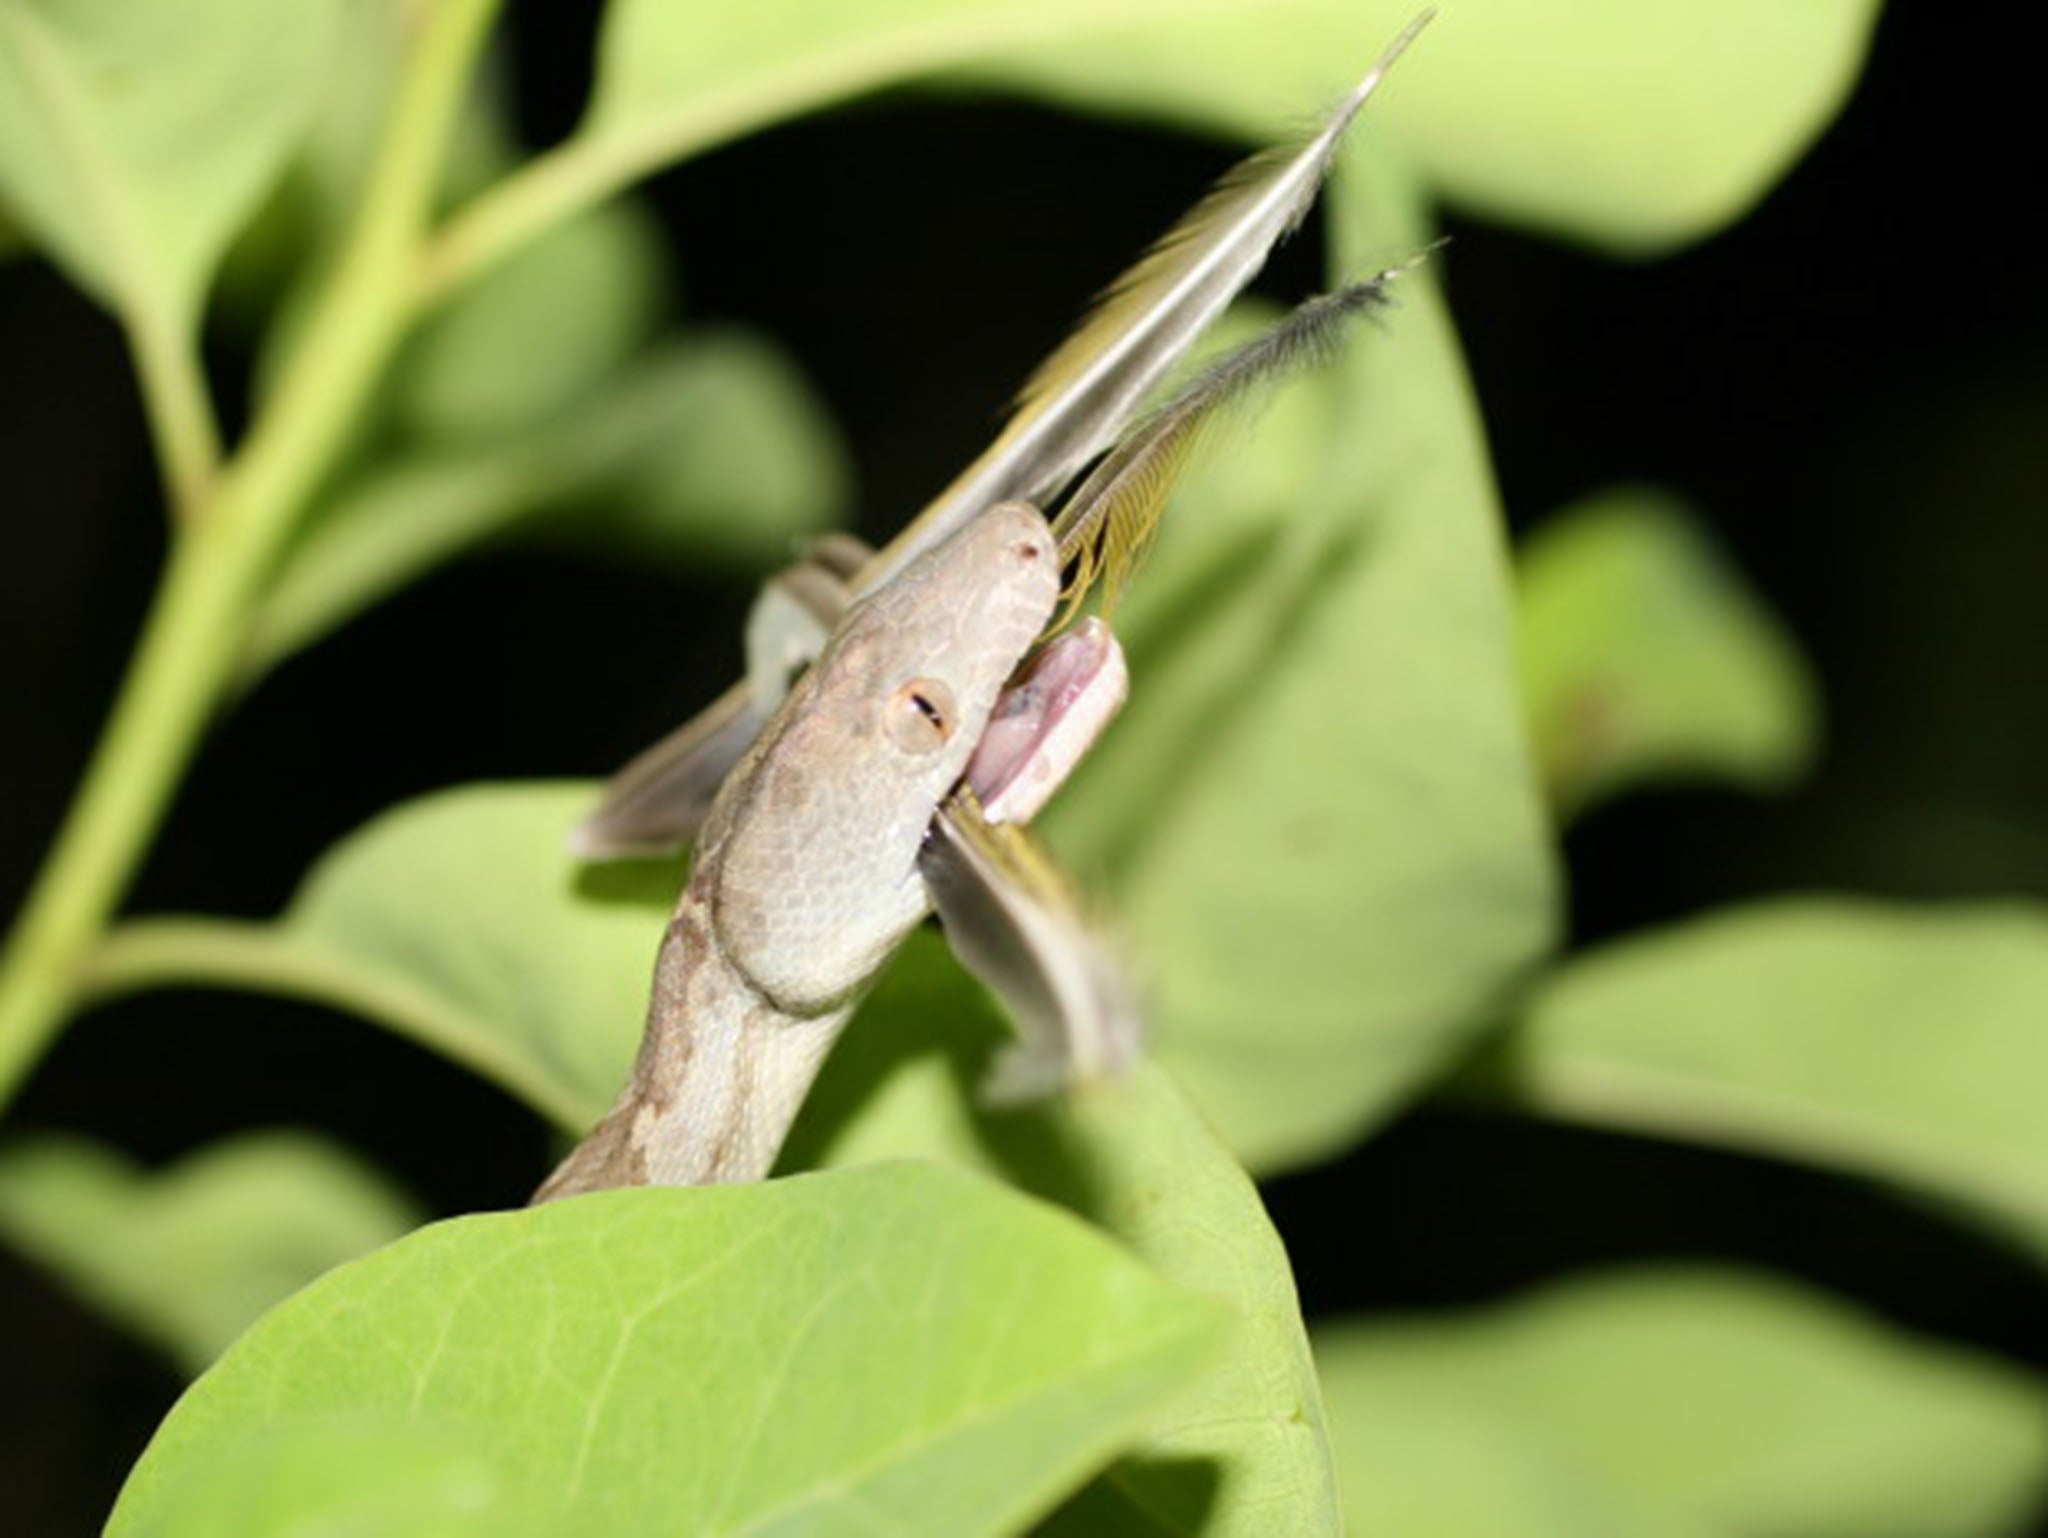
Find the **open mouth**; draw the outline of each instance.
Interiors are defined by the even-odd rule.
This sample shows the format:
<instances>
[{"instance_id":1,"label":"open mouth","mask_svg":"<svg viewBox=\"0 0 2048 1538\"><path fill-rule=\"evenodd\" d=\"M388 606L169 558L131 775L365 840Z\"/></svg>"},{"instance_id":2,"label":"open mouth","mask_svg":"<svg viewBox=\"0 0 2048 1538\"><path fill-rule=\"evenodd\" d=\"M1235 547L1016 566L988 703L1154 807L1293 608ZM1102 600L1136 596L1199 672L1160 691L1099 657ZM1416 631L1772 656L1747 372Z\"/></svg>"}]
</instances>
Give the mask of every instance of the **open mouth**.
<instances>
[{"instance_id":1,"label":"open mouth","mask_svg":"<svg viewBox=\"0 0 2048 1538\"><path fill-rule=\"evenodd\" d=\"M989 822L1027 822L1062 783L1125 700L1128 680L1122 651L1108 625L1091 616L1034 654L1003 689L965 774Z\"/></svg>"}]
</instances>

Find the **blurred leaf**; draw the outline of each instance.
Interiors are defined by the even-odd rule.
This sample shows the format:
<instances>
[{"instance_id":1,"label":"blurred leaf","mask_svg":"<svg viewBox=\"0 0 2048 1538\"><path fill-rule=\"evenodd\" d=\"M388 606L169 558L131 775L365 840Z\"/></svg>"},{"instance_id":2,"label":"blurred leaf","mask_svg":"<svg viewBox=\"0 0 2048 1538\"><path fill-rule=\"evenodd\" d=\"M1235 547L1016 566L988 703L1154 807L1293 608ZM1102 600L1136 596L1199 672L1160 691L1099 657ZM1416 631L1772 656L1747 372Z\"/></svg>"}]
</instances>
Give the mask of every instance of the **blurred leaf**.
<instances>
[{"instance_id":1,"label":"blurred leaf","mask_svg":"<svg viewBox=\"0 0 2048 1538\"><path fill-rule=\"evenodd\" d=\"M0 1235L116 1320L167 1351L189 1374L201 1371L262 1312L329 1269L399 1238L421 1220L384 1178L339 1146L305 1133L247 1133L208 1147L157 1173L145 1172L108 1147L83 1140L51 1137L20 1141L0 1154Z\"/></svg>"},{"instance_id":2,"label":"blurred leaf","mask_svg":"<svg viewBox=\"0 0 2048 1538\"><path fill-rule=\"evenodd\" d=\"M972 1089L1009 1032L985 993L950 959L936 934L920 933L904 948L830 1060L786 1150L784 1165L844 1164L907 1156L952 1159L983 1167L1106 1228L1167 1280L1229 1305L1239 1322L1226 1349L1100 1484L1083 1507L1065 1512L1045 1531L1069 1538L1092 1532L1197 1534L1207 1538L1305 1538L1342 1532L1321 1405L1287 1256L1250 1181L1162 1070L1152 1065L1030 1109L978 1110Z\"/></svg>"},{"instance_id":3,"label":"blurred leaf","mask_svg":"<svg viewBox=\"0 0 2048 1538\"><path fill-rule=\"evenodd\" d=\"M282 26L269 0L189 0L181 5L136 4L126 0L0 0L0 184L13 216L83 289L147 327L181 337L196 328L209 279L233 233L284 161L319 91L338 15L336 0L305 0Z\"/></svg>"},{"instance_id":4,"label":"blurred leaf","mask_svg":"<svg viewBox=\"0 0 2048 1538\"><path fill-rule=\"evenodd\" d=\"M1469 1314L1383 1321L1319 1331L1316 1346L1344 1470L1351 1531L1478 1535L1542 1532L1796 1534L1808 1538L1954 1538L2019 1532L2048 1479L2048 1403L2038 1382L1995 1362L1901 1335L1835 1302L1784 1282L1720 1271L1667 1268L1617 1273L1563 1284L1508 1306ZM1459 1427L1491 1455L1448 1482L1442 1460L1410 1461L1410 1421L1448 1438ZM1528 1520L1515 1526L1507 1501L1528 1499Z\"/></svg>"},{"instance_id":5,"label":"blurred leaf","mask_svg":"<svg viewBox=\"0 0 2048 1538\"><path fill-rule=\"evenodd\" d=\"M1395 130L1438 187L1478 210L1626 249L1648 251L1696 238L1739 216L1779 177L1837 112L1859 70L1877 8L1874 0L1823 0L1790 7L1771 0L1585 0L1568 8L1533 0L1470 0L1432 27L1372 115ZM607 190L712 144L868 90L934 73L1031 92L1094 110L1136 113L1266 141L1344 92L1416 9L1410 0L1219 0L1196 7L1153 0L883 0L835 10L781 0L716 14L650 0L619 0L608 9L591 109L566 154L578 175Z\"/></svg>"},{"instance_id":6,"label":"blurred leaf","mask_svg":"<svg viewBox=\"0 0 2048 1538\"><path fill-rule=\"evenodd\" d=\"M1111 1453L1135 1423L1200 1364L1217 1337L1218 1309L1166 1287L1074 1220L957 1170L905 1165L752 1186L619 1192L437 1225L325 1280L267 1317L178 1403L129 1480L108 1533L215 1533L257 1494L286 1520L238 1533L303 1532L309 1516L291 1492L245 1486L312 1469L328 1497L359 1511L386 1491L383 1449L399 1431L425 1432L433 1475L467 1474L475 1507L521 1513L541 1530L639 1534L901 1533L953 1538L1012 1532ZM332 1457L337 1420L366 1434L354 1484L338 1487ZM267 1453L241 1481L228 1474L251 1443ZM421 1483L418 1458L399 1477Z\"/></svg>"},{"instance_id":7,"label":"blurred leaf","mask_svg":"<svg viewBox=\"0 0 2048 1538\"><path fill-rule=\"evenodd\" d=\"M1541 1110L1597 1124L1747 1148L1902 1182L2031 1219L2048 1234L2048 928L2048 915L2021 903L1914 908L1840 899L1792 898L1753 905L1591 951L1546 981L1488 1069L1514 1095Z\"/></svg>"},{"instance_id":8,"label":"blurred leaf","mask_svg":"<svg viewBox=\"0 0 2048 1538\"><path fill-rule=\"evenodd\" d=\"M552 229L428 317L391 373L388 403L400 427L423 439L462 440L546 428L557 414L587 398L652 333L669 287L665 247L652 217L634 203L613 201Z\"/></svg>"},{"instance_id":9,"label":"blurred leaf","mask_svg":"<svg viewBox=\"0 0 2048 1538\"><path fill-rule=\"evenodd\" d=\"M271 584L251 624L244 676L254 676L344 624L392 592L482 541L507 533L546 538L627 556L697 564L709 559L759 569L785 556L798 540L835 522L847 497L847 472L834 429L799 374L771 344L742 333L707 333L687 343L657 349L554 423L480 443L421 452L372 467L341 487L320 511Z\"/></svg>"},{"instance_id":10,"label":"blurred leaf","mask_svg":"<svg viewBox=\"0 0 2048 1538\"><path fill-rule=\"evenodd\" d=\"M1477 1413L1439 1405L1394 1404L1373 1391L1363 1372L1352 1372L1331 1384L1333 1406L1342 1394L1339 1450L1349 1532L1357 1534L1426 1534L1430 1538L1707 1538L1716 1531L1670 1514L1653 1524L1624 1514L1613 1494L1548 1452L1524 1428L1502 1425L1503 1416L1482 1409Z\"/></svg>"},{"instance_id":11,"label":"blurred leaf","mask_svg":"<svg viewBox=\"0 0 2048 1538\"><path fill-rule=\"evenodd\" d=\"M1155 984L1159 1055L1239 1155L1261 1169L1305 1161L1355 1139L1462 1049L1503 988L1549 944L1554 920L1555 874L1515 693L1499 519L1481 435L1448 319L1426 272L1404 280L1384 329L1354 335L1331 370L1292 389L1250 437L1216 454L1218 496L1192 486L1118 619L1131 658L1132 699L1124 717L1046 816L1050 835L1083 873L1107 865L1109 902ZM1338 173L1339 268L1363 268L1362 251L1412 249L1423 237L1410 203L1361 176L1358 161ZM1280 494L1230 500L1265 486Z\"/></svg>"},{"instance_id":12,"label":"blurred leaf","mask_svg":"<svg viewBox=\"0 0 2048 1538\"><path fill-rule=\"evenodd\" d=\"M658 387L650 382L644 407L629 396L611 403L617 418L639 425L634 454L621 458L615 491L570 515L533 526L537 536L638 561L652 561L700 570L707 562L754 572L785 563L804 539L842 521L851 499L851 473L836 423L795 363L778 345L745 331L694 331Z\"/></svg>"},{"instance_id":13,"label":"blurred leaf","mask_svg":"<svg viewBox=\"0 0 2048 1538\"><path fill-rule=\"evenodd\" d=\"M1518 569L1522 687L1534 739L1555 801L1569 812L1641 781L1667 777L1709 776L1759 788L1779 787L1806 769L1814 749L1817 707L1810 679L1790 639L1680 505L1654 490L1607 491L1556 515L1523 543Z\"/></svg>"}]
</instances>

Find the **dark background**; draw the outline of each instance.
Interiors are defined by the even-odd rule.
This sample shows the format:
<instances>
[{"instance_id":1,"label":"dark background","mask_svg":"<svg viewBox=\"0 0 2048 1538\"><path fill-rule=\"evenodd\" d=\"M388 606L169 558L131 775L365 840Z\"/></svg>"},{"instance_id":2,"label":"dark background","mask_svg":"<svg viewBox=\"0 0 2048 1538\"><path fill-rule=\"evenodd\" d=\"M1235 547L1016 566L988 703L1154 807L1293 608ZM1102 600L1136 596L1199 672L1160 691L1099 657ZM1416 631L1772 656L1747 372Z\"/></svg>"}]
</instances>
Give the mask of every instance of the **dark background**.
<instances>
[{"instance_id":1,"label":"dark background","mask_svg":"<svg viewBox=\"0 0 2048 1538\"><path fill-rule=\"evenodd\" d=\"M2039 593L2048 572L2048 332L2029 220L2040 199L2032 56L1990 26L1925 3L1894 6L1847 113L1750 220L1673 260L1631 266L1453 217L1444 268L1516 526L1614 480L1653 479L1694 499L1805 646L1827 690L1830 748L1809 784L1773 803L1714 792L1647 794L1593 814L1569 836L1575 936L1595 939L1755 894L1814 887L1917 897L2048 891L2048 661ZM856 461L862 522L886 532L981 446L1011 388L1082 304L1233 157L1228 147L1014 107L882 99L733 146L658 180L651 192L679 248L689 315L753 323L789 345L838 414ZM423 583L270 678L211 738L138 885L134 907L267 914L324 847L387 803L464 779L601 774L699 702L737 659L738 591L506 552L468 561ZM1591 1263L1716 1255L1801 1274L1906 1324L2048 1367L2048 1317L2037 1273L2008 1254L1865 1186L1785 1166L1615 1137L1433 1110L1415 1113L1342 1163L1270 1188L1311 1311L1483 1300ZM61 813L119 675L161 556L160 507L118 332L44 268L0 267L0 482L12 493L0 520L0 912L16 904ZM150 996L88 1016L58 1046L13 1113L17 1128L82 1131L156 1162L244 1126L307 1121L350 1139L443 1211L520 1201L547 1158L538 1123L492 1089L355 1021L272 1000L194 993ZM0 1254L0 1489L19 1532L95 1532L120 1476L178 1389L174 1375L10 1256ZM536 143L565 132L581 94L589 38L575 7L517 7L524 128ZM1315 230L1279 258L1263 286L1285 297L1318 283ZM228 342L218 359L225 389L247 363Z\"/></svg>"}]
</instances>

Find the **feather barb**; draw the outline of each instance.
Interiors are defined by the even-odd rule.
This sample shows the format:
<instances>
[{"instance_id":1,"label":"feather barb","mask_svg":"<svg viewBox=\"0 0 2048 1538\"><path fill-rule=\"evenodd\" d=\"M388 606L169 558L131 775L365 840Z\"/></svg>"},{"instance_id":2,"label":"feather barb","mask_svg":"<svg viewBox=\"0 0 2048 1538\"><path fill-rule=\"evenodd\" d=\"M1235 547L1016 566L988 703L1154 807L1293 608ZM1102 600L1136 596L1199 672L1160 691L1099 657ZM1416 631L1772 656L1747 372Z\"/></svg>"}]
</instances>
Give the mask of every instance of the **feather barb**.
<instances>
[{"instance_id":1,"label":"feather barb","mask_svg":"<svg viewBox=\"0 0 2048 1538\"><path fill-rule=\"evenodd\" d=\"M1272 384L1330 360L1349 321L1385 309L1391 283L1427 258L1432 247L1367 279L1306 300L1266 331L1207 366L1157 408L1098 464L1061 510L1052 525L1062 559L1070 574L1054 630L1070 622L1090 592L1100 588L1103 612L1107 617L1152 543L1172 491L1206 433Z\"/></svg>"}]
</instances>

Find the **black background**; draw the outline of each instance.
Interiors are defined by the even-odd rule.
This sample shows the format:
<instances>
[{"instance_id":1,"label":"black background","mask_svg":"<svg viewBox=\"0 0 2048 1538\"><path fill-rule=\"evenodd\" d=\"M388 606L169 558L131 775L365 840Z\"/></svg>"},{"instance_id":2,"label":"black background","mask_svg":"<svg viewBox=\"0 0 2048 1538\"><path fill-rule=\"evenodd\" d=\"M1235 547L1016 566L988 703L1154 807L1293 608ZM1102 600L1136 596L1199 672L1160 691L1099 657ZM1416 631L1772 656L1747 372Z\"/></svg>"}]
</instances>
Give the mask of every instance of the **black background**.
<instances>
[{"instance_id":1,"label":"black background","mask_svg":"<svg viewBox=\"0 0 2048 1538\"><path fill-rule=\"evenodd\" d=\"M1827 689L1830 748L1810 783L1773 803L1713 792L1648 794L1593 814L1569 836L1574 934L1583 941L1788 887L1927 897L2048 891L2048 660L2039 595L2048 572L2048 338L2030 222L2040 198L2033 56L1985 22L1920 2L1886 15L1866 78L1842 119L1748 221L1675 259L1630 266L1454 217L1444 267L1515 525L1614 480L1652 479L1694 499L1806 647ZM889 97L745 141L658 180L651 192L680 252L689 315L756 324L789 345L833 407L855 454L863 525L885 533L980 447L1011 388L1082 304L1233 157L1228 147L1001 105L944 105ZM600 774L695 705L737 660L738 591L507 552L444 571L274 675L207 742L137 888L134 907L267 914L326 845L390 802L470 778ZM1865 1186L1771 1163L1603 1135L1425 1109L1338 1164L1269 1189L1311 1312L1486 1299L1590 1264L1644 1257L1723 1256L1804 1275L1903 1323L2048 1368L2048 1317L2038 1276L2015 1258ZM118 332L43 267L0 268L0 666L0 908L17 902L60 815L117 680L161 555L160 508ZM347 1019L263 998L158 994L93 1013L64 1038L16 1107L16 1128L83 1131L156 1162L245 1125L309 1122L352 1140L441 1211L518 1202L542 1170L548 1145L535 1119L474 1079ZM0 1255L0 1479L12 1532L94 1532L123 1471L177 1391L175 1376L10 1256ZM566 131L585 84L589 22L578 7L517 7L517 77L531 140ZM1284 298L1318 283L1313 228L1262 281ZM228 346L217 360L226 390L247 362Z\"/></svg>"}]
</instances>

